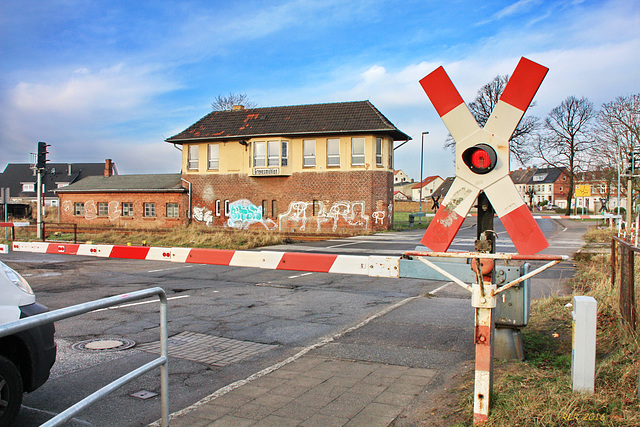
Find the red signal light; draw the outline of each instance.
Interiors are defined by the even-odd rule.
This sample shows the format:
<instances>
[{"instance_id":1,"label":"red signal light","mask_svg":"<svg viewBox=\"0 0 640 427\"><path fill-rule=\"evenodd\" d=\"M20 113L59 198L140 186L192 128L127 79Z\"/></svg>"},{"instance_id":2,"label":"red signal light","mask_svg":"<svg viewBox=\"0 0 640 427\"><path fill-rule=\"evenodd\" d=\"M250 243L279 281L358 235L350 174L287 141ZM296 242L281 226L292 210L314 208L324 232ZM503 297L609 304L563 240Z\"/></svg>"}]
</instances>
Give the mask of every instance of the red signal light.
<instances>
[{"instance_id":1,"label":"red signal light","mask_svg":"<svg viewBox=\"0 0 640 427\"><path fill-rule=\"evenodd\" d=\"M487 144L481 143L467 149L462 154L462 160L472 172L479 174L485 174L490 172L496 167L497 157L495 150Z\"/></svg>"}]
</instances>

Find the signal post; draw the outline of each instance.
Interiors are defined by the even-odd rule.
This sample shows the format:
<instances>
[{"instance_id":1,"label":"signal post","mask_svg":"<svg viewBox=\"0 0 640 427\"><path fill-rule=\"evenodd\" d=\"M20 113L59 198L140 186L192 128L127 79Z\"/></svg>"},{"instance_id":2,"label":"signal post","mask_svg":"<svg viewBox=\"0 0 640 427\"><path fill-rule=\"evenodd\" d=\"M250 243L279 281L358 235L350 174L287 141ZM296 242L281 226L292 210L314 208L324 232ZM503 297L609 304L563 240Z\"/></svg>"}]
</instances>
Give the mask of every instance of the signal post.
<instances>
[{"instance_id":1,"label":"signal post","mask_svg":"<svg viewBox=\"0 0 640 427\"><path fill-rule=\"evenodd\" d=\"M470 286L443 271L438 271L472 293L472 305L475 309L474 338L476 349L474 399L474 423L479 424L488 420L492 382L494 339L494 312L497 294L558 263L567 257L533 255L549 246L546 239L509 176L509 140L531 102L547 72L548 68L522 57L485 126L481 129L442 66L419 81L456 143L456 178L420 242L435 252L408 252L434 269L440 269L426 257L465 257L472 260L472 267L476 274L476 283ZM495 283L495 259L547 259L547 264L498 289ZM477 239L474 253L455 254L446 252L475 201L478 209ZM519 254L495 254L494 213L498 215Z\"/></svg>"}]
</instances>

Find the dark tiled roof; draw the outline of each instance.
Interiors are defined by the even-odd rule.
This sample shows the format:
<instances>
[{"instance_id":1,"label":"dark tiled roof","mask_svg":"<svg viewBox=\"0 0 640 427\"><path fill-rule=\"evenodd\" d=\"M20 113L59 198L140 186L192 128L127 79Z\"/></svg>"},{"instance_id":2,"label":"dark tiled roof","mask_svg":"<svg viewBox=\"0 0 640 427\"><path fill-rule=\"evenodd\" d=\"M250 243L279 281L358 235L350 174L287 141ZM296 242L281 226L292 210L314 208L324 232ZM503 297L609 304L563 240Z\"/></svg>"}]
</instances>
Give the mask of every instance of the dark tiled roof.
<instances>
[{"instance_id":1,"label":"dark tiled roof","mask_svg":"<svg viewBox=\"0 0 640 427\"><path fill-rule=\"evenodd\" d=\"M528 167L530 168L515 170L509 173L514 184L528 184L531 179L538 169L534 167Z\"/></svg>"},{"instance_id":2,"label":"dark tiled roof","mask_svg":"<svg viewBox=\"0 0 640 427\"><path fill-rule=\"evenodd\" d=\"M187 191L182 185L181 174L147 174L145 175L114 175L109 177L99 176L88 177L68 186L58 190L59 193L112 192L183 192Z\"/></svg>"},{"instance_id":3,"label":"dark tiled roof","mask_svg":"<svg viewBox=\"0 0 640 427\"><path fill-rule=\"evenodd\" d=\"M555 182L561 174L564 168L553 167L548 168L538 168L536 172L532 177L530 183L533 184L550 184Z\"/></svg>"},{"instance_id":4,"label":"dark tiled roof","mask_svg":"<svg viewBox=\"0 0 640 427\"><path fill-rule=\"evenodd\" d=\"M45 188L45 197L57 197L53 192L59 184L69 184L89 176L104 176L105 163L47 163L46 170L42 181ZM37 197L35 186L33 192L22 192L22 183L37 183L37 178L32 169L30 164L8 164L3 173L0 174L0 187L8 187L12 198L33 198Z\"/></svg>"},{"instance_id":5,"label":"dark tiled roof","mask_svg":"<svg viewBox=\"0 0 640 427\"><path fill-rule=\"evenodd\" d=\"M443 202L442 201L446 195L454 181L455 177L447 177L441 185L436 189L432 195L432 197L441 197L440 202Z\"/></svg>"},{"instance_id":6,"label":"dark tiled roof","mask_svg":"<svg viewBox=\"0 0 640 427\"><path fill-rule=\"evenodd\" d=\"M182 132L167 139L169 143L184 143L196 140L209 140L243 138L270 136L297 136L315 134L378 132L390 134L396 140L407 140L411 138L399 130L368 101L273 107L223 111L213 111Z\"/></svg>"}]
</instances>

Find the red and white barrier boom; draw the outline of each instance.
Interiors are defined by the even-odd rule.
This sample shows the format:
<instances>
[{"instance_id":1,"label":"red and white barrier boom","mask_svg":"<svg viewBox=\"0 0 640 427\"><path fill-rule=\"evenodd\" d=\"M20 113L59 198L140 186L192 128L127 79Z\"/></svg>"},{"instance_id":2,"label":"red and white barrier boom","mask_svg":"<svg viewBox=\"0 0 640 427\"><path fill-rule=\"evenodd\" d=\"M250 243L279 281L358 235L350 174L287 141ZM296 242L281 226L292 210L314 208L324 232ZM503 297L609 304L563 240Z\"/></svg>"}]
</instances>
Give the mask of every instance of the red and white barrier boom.
<instances>
[{"instance_id":1,"label":"red and white barrier boom","mask_svg":"<svg viewBox=\"0 0 640 427\"><path fill-rule=\"evenodd\" d=\"M491 391L495 326L494 315L497 294L568 258L561 256L539 256L533 255L549 246L543 234L509 176L509 140L531 102L549 69L522 57L484 127L480 129L474 117L444 70L440 67L422 79L420 83L452 136L456 142L456 178L420 242L435 252L409 252L404 255L413 256L466 289L472 292L472 305L475 309L474 337L476 348L474 399L474 423L479 424L488 421ZM478 239L475 253L452 254L446 252L476 199L478 202ZM528 259L548 260L547 264L500 288L495 283L495 259L523 260ZM425 257L460 257L472 259L477 280L475 284L469 285L443 270ZM492 235L494 209L517 249L518 254L495 254L495 243Z\"/></svg>"}]
</instances>

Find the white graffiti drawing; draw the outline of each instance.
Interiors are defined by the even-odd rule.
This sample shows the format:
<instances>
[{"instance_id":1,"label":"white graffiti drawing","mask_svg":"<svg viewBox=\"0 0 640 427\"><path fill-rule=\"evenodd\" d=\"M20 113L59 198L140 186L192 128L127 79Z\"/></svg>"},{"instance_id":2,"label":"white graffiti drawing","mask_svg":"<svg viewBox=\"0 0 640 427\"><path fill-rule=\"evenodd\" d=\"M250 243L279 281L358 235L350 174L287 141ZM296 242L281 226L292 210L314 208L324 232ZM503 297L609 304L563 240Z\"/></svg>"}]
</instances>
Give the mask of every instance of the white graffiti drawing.
<instances>
[{"instance_id":1,"label":"white graffiti drawing","mask_svg":"<svg viewBox=\"0 0 640 427\"><path fill-rule=\"evenodd\" d=\"M375 211L377 212L373 212L371 216L375 221L376 224L382 224L384 223L384 219L386 215L386 212L384 211Z\"/></svg>"},{"instance_id":2,"label":"white graffiti drawing","mask_svg":"<svg viewBox=\"0 0 640 427\"><path fill-rule=\"evenodd\" d=\"M278 215L278 223L280 230L283 230L283 220L287 222L290 221L294 222L296 225L302 223L299 228L303 232L306 228L306 224L308 220L306 213L307 208L313 203L297 201L295 202L291 202L289 205L288 211L282 214ZM284 228L286 228L287 224L286 222Z\"/></svg>"},{"instance_id":3,"label":"white graffiti drawing","mask_svg":"<svg viewBox=\"0 0 640 427\"><path fill-rule=\"evenodd\" d=\"M74 203L69 200L67 200L62 203L62 209L63 213L69 215L73 215L74 213Z\"/></svg>"},{"instance_id":4,"label":"white graffiti drawing","mask_svg":"<svg viewBox=\"0 0 640 427\"><path fill-rule=\"evenodd\" d=\"M213 221L213 214L209 209L202 207L194 207L193 210L193 219L200 222L205 222L208 227Z\"/></svg>"},{"instance_id":5,"label":"white graffiti drawing","mask_svg":"<svg viewBox=\"0 0 640 427\"><path fill-rule=\"evenodd\" d=\"M369 216L364 213L365 202L363 201L350 202L346 201L340 201L338 202L334 202L327 213L323 202L317 219L317 228L320 232L321 223L327 222L329 220L333 220L333 225L332 230L336 232L340 218L341 218L350 225L355 226L365 226L365 228L369 228Z\"/></svg>"},{"instance_id":6,"label":"white graffiti drawing","mask_svg":"<svg viewBox=\"0 0 640 427\"><path fill-rule=\"evenodd\" d=\"M248 199L241 199L229 204L229 218L227 222L228 226L231 227L241 229L247 229L251 224L260 223L268 230L276 228L277 226L273 220L264 218L263 215L262 206L259 207L253 204Z\"/></svg>"},{"instance_id":7,"label":"white graffiti drawing","mask_svg":"<svg viewBox=\"0 0 640 427\"><path fill-rule=\"evenodd\" d=\"M89 200L84 203L84 207L85 219L90 220L96 219L98 217L98 213L96 205L94 201L93 200Z\"/></svg>"},{"instance_id":8,"label":"white graffiti drawing","mask_svg":"<svg viewBox=\"0 0 640 427\"><path fill-rule=\"evenodd\" d=\"M117 201L110 201L108 205L108 216L110 220L110 221L114 221L120 218L121 214L120 207L120 203Z\"/></svg>"}]
</instances>

